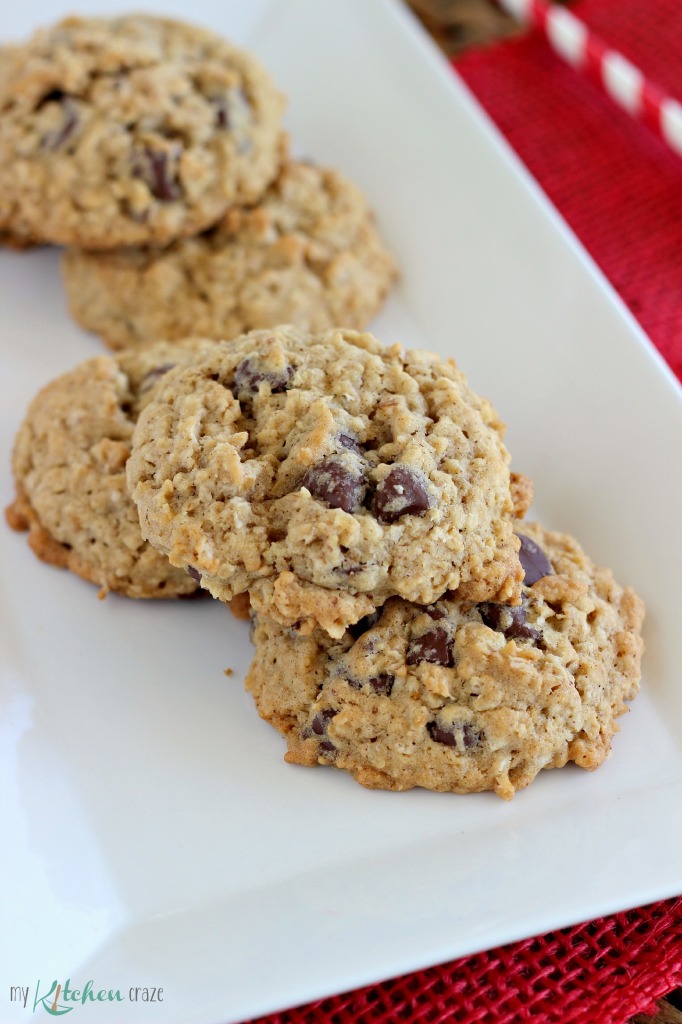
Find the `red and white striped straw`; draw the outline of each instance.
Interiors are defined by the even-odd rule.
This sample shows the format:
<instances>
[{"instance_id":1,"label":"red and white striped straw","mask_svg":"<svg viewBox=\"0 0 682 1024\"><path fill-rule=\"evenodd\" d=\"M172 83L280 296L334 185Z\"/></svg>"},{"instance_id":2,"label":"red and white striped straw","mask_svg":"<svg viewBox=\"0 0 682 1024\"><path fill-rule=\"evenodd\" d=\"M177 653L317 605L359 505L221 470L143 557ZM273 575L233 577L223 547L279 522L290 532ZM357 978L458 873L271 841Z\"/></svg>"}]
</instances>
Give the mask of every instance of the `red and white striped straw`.
<instances>
[{"instance_id":1,"label":"red and white striped straw","mask_svg":"<svg viewBox=\"0 0 682 1024\"><path fill-rule=\"evenodd\" d=\"M539 28L553 49L562 59L575 68L593 75L610 98L635 119L648 123L677 155L682 156L682 105L644 75L639 68L610 46L570 11L545 0L498 0L499 5L516 19Z\"/></svg>"}]
</instances>

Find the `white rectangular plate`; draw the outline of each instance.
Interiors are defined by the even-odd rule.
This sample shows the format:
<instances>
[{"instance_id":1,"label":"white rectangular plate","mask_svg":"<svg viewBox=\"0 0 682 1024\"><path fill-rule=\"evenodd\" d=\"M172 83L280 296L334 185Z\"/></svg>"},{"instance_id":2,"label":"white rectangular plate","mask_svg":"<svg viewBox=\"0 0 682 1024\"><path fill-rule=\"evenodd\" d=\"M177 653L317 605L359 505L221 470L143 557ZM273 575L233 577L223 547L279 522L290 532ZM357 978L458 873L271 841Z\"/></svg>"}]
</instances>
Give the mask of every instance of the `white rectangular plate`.
<instances>
[{"instance_id":1,"label":"white rectangular plate","mask_svg":"<svg viewBox=\"0 0 682 1024\"><path fill-rule=\"evenodd\" d=\"M281 738L258 718L241 684L251 653L245 629L218 604L97 601L93 587L33 559L23 537L0 528L0 761L1 813L0 1020L27 1019L9 1000L10 986L66 980L99 988L164 987L164 1004L79 1010L79 1020L223 1024L682 891L682 777L681 478L682 404L674 381L627 313L456 77L401 7L384 0L267 0L248 5L195 0L192 16L253 46L291 97L288 121L297 151L337 165L365 187L403 270L402 286L374 328L379 337L456 356L476 389L491 397L507 422L514 463L536 481L538 514L548 526L577 534L590 554L643 594L649 607L643 691L616 740L613 759L594 775L572 768L546 773L508 805L491 795L461 797L418 791L400 794L365 791L342 773L285 766ZM0 499L12 499L9 458L12 435L38 386L101 348L69 321L59 279L57 252L0 253L1 430ZM57 14L48 0L29 0L0 12L0 38L14 37ZM146 7L187 13L187 4L171 0Z\"/></svg>"}]
</instances>

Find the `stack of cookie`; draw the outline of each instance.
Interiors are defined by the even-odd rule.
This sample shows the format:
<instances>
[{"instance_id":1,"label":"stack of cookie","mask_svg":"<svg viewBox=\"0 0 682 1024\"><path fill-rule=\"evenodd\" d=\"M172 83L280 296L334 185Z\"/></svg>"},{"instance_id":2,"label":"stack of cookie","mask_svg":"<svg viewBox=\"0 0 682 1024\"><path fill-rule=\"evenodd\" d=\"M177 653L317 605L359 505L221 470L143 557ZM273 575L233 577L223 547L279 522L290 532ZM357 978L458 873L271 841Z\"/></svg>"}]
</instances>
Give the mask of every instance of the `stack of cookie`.
<instances>
[{"instance_id":1,"label":"stack of cookie","mask_svg":"<svg viewBox=\"0 0 682 1024\"><path fill-rule=\"evenodd\" d=\"M0 227L16 239L79 243L65 255L66 276L73 310L120 353L93 359L49 385L34 400L15 444L17 499L9 511L10 525L27 529L35 553L109 589L134 597L177 597L200 590L223 602L251 607L255 656L247 681L260 713L285 736L291 763L335 765L370 787L402 790L417 786L460 793L491 790L508 799L543 769L573 762L594 769L608 756L618 717L638 690L643 607L639 598L590 561L573 539L523 522L532 496L531 481L510 471L501 422L491 404L474 393L456 364L357 332L379 306L394 270L359 193L333 172L282 160L279 96L250 58L204 32L137 16L104 22L70 20L32 41L0 76L0 101L11 114L0 126L0 154L14 162L16 184L5 189Z\"/></svg>"},{"instance_id":2,"label":"stack of cookie","mask_svg":"<svg viewBox=\"0 0 682 1024\"><path fill-rule=\"evenodd\" d=\"M143 535L178 568L186 567L214 597L226 601L248 592L253 610L256 655L247 680L261 714L286 736L289 761L303 765L328 764L347 770L366 786L393 789L426 788L462 792L492 789L506 799L543 769L573 761L589 769L600 765L609 752L616 719L638 688L643 607L633 590L619 588L609 571L595 568L573 539L519 522L532 496L529 481L511 474L500 422L490 404L473 393L455 365L428 353L381 346L372 336L338 329L315 336L287 326L220 344L167 374L139 418L127 467L129 489L139 511Z\"/></svg>"},{"instance_id":3,"label":"stack of cookie","mask_svg":"<svg viewBox=\"0 0 682 1024\"><path fill-rule=\"evenodd\" d=\"M282 126L283 98L255 58L219 37L184 23L144 15L108 19L69 18L38 33L24 45L0 50L0 240L19 249L42 243L66 245L64 276L73 316L123 355L117 359L98 357L49 385L34 401L15 448L16 501L9 515L13 527L30 530L30 544L41 558L70 568L102 588L135 597L174 597L198 590L196 582L176 571L143 541L122 473L136 416L163 366L175 364L202 346L186 337L231 338L247 330L289 321L317 331L342 323L362 329L379 309L395 277L395 267L361 191L336 171L289 159ZM165 339L157 348L143 349L149 339Z\"/></svg>"}]
</instances>

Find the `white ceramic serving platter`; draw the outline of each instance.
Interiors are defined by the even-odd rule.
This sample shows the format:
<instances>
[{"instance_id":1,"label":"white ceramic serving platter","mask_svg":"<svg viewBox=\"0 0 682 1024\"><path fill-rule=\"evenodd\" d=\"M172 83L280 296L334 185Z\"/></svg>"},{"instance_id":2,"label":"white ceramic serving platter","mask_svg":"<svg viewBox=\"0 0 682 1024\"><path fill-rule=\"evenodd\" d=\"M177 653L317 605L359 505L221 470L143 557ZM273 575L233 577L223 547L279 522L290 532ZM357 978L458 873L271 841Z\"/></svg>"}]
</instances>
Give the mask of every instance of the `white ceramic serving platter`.
<instances>
[{"instance_id":1,"label":"white ceramic serving platter","mask_svg":"<svg viewBox=\"0 0 682 1024\"><path fill-rule=\"evenodd\" d=\"M572 768L546 773L508 804L492 797L365 791L342 773L285 766L283 740L258 717L241 683L251 655L246 629L215 603L99 602L91 585L37 562L22 537L0 527L0 1021L26 1020L39 980L42 994L54 979L129 993L130 986L163 987L163 1003L78 1006L78 1019L126 1024L224 1024L682 891L681 481L682 403L674 381L626 311L461 84L406 12L389 0L195 0L191 16L253 46L291 97L288 121L297 151L337 165L363 185L403 269L402 285L374 327L378 336L456 356L477 389L492 398L507 421L515 465L536 479L537 513L550 526L577 534L593 557L640 590L649 607L643 691L616 740L613 759L594 775ZM67 318L55 252L0 253L0 502L13 496L8 463L13 432L38 386L101 348ZM0 11L0 38L10 39L63 12L47 0L28 0ZM188 15L187 4L146 0L147 8ZM9 1000L12 985L31 987L26 1011ZM83 4L104 12L114 3Z\"/></svg>"}]
</instances>

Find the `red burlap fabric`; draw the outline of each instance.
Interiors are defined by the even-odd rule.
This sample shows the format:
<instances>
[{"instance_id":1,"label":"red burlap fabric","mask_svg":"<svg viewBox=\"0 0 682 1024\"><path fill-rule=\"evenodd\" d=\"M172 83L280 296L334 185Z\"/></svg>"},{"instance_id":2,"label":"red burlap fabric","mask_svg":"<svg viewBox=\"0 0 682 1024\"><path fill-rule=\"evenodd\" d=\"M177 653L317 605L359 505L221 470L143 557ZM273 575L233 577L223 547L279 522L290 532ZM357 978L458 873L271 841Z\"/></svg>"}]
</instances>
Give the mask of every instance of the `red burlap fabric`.
<instances>
[{"instance_id":1,"label":"red burlap fabric","mask_svg":"<svg viewBox=\"0 0 682 1024\"><path fill-rule=\"evenodd\" d=\"M468 54L456 66L678 375L682 378L682 163L651 133L619 112L590 81L561 64L538 35ZM663 902L518 943L264 1018L270 1024L442 1024L555 1024L621 1024L640 1012L653 1012L655 1001L682 983L682 898ZM682 0L583 0L572 9L665 88L682 99Z\"/></svg>"}]
</instances>

